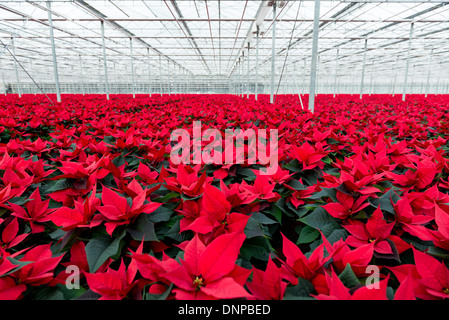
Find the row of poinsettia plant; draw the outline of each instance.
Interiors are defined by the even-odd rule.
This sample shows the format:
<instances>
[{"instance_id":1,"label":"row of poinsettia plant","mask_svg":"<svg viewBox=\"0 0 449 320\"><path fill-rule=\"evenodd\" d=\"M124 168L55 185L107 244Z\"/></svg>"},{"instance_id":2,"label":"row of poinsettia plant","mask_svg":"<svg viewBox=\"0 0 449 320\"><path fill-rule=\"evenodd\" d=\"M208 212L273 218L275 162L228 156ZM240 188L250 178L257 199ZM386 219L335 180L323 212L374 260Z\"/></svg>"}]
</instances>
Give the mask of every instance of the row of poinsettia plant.
<instances>
[{"instance_id":1,"label":"row of poinsettia plant","mask_svg":"<svg viewBox=\"0 0 449 320\"><path fill-rule=\"evenodd\" d=\"M258 101L230 95L136 95L112 95L110 101L101 95L64 95L61 103L52 102L42 95L24 95L20 98L12 94L0 97L0 299L374 299L449 299L449 198L448 117L449 97L441 95L409 95L404 103L399 96L377 95L360 97L351 95L317 96L315 113L304 111L297 95L280 95L272 105L267 96L260 95ZM169 157L174 144L169 135L177 128L191 130L193 121L201 121L203 130L213 128L223 132L229 128L278 130L278 168L273 175L260 174L261 164L174 164Z\"/></svg>"}]
</instances>

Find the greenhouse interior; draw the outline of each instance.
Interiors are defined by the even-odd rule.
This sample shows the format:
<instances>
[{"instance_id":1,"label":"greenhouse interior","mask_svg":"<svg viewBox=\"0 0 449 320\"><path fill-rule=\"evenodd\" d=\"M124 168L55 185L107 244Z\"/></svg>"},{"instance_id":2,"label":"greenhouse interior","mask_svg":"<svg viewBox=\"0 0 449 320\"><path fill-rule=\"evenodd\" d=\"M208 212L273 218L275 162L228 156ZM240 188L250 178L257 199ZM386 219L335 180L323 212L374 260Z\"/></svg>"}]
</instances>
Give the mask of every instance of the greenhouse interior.
<instances>
[{"instance_id":1,"label":"greenhouse interior","mask_svg":"<svg viewBox=\"0 0 449 320\"><path fill-rule=\"evenodd\" d=\"M280 304L257 309L250 300L449 300L449 0L298 0L294 1L234 0L0 0L0 300L152 300L239 300L236 308L198 309L181 304L167 310L175 315L208 315L275 314L287 311Z\"/></svg>"},{"instance_id":2,"label":"greenhouse interior","mask_svg":"<svg viewBox=\"0 0 449 320\"><path fill-rule=\"evenodd\" d=\"M1 1L2 80L4 91L8 88L15 93L137 93L254 93L271 94L273 82L277 93L309 93L311 72L317 76L315 93L447 93L449 81L448 62L448 7L446 1L320 1L317 9L313 1L73 1L56 0L52 1ZM315 14L318 18L318 26L314 28ZM314 48L314 37L319 40Z\"/></svg>"}]
</instances>

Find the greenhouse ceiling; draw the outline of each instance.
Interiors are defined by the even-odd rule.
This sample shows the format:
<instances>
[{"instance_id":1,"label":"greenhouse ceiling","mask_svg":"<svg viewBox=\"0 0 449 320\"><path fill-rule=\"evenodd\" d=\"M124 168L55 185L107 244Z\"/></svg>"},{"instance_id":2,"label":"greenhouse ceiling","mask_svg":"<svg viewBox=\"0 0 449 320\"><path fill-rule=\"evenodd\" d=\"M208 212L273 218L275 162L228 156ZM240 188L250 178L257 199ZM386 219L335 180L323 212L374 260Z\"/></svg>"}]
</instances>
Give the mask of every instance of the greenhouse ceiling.
<instances>
[{"instance_id":1,"label":"greenhouse ceiling","mask_svg":"<svg viewBox=\"0 0 449 320\"><path fill-rule=\"evenodd\" d=\"M54 50L60 82L78 82L81 76L85 82L101 82L107 64L110 81L131 81L131 73L136 76L136 82L145 82L148 76L161 82L178 77L209 77L212 83L218 79L234 79L239 74L268 83L273 72L277 82L281 74L287 80L306 83L311 67L315 0L291 1L251 1L199 0L191 1L169 0L88 0L8 1L0 0L0 65L4 83L15 82L18 76L22 82L46 83L54 81L54 66L51 36L51 28L54 36ZM431 81L445 83L449 78L449 1L411 1L404 0L340 1L320 0L317 57L318 81L331 82L335 79L356 79L363 73L386 83L404 77L407 60L410 68L405 76L411 81L424 81L431 74ZM353 80L355 87L360 81Z\"/></svg>"}]
</instances>

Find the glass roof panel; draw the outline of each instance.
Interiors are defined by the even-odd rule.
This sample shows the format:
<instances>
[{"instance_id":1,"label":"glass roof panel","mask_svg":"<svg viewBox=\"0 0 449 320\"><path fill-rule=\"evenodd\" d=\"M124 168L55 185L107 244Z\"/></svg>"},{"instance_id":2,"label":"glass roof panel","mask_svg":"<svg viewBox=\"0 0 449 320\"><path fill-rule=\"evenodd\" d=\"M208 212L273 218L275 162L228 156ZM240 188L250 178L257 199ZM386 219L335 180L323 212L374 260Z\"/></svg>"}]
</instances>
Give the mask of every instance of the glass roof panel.
<instances>
[{"instance_id":1,"label":"glass roof panel","mask_svg":"<svg viewBox=\"0 0 449 320\"><path fill-rule=\"evenodd\" d=\"M255 76L256 67L261 81L266 81L271 72L273 16L272 1L190 0L94 0L12 1L0 0L0 65L5 82L16 83L16 67L21 82L31 84L35 81L50 83L54 82L49 16L51 12L60 81L72 82L81 80L94 83L104 82L104 64L101 20L104 24L104 42L110 81L132 82L132 61L136 81L143 83L150 77L154 84L205 77L212 83L235 82L238 76ZM438 69L431 81L445 84L449 79L448 65L449 55L449 1L422 0L354 1L320 0L319 48L319 81L330 81L334 77L352 77L353 86L357 86L365 56L366 75L370 76L375 74L379 81L390 82L403 75L410 45L410 71L408 75L413 81L423 81L431 68ZM310 68L313 28L314 0L297 1L277 1L275 47L275 76L287 75L282 80L306 83ZM255 33L257 24L260 30L258 42ZM410 29L413 21L413 36L410 44ZM257 46L259 55L258 64L255 59ZM364 48L365 38L367 42L366 54Z\"/></svg>"}]
</instances>

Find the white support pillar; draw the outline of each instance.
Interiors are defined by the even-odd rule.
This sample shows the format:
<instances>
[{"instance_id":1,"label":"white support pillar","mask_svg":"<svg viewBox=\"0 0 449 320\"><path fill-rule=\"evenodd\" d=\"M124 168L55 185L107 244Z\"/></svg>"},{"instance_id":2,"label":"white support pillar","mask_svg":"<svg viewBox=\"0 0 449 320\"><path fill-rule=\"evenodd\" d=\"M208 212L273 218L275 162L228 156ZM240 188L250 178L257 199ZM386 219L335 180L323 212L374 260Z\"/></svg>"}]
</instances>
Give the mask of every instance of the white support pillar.
<instances>
[{"instance_id":1,"label":"white support pillar","mask_svg":"<svg viewBox=\"0 0 449 320\"><path fill-rule=\"evenodd\" d=\"M441 72L442 74L441 70L441 66L440 64L439 68L440 66L438 74L437 81L435 88L435 92L436 94L440 94L441 92L440 93L440 88ZM438 71L438 68L437 69Z\"/></svg>"},{"instance_id":2,"label":"white support pillar","mask_svg":"<svg viewBox=\"0 0 449 320\"><path fill-rule=\"evenodd\" d=\"M334 90L333 97L335 98L337 91L337 78L338 74L339 56L339 48L337 48L337 51L335 65L334 85L333 92Z\"/></svg>"},{"instance_id":3,"label":"white support pillar","mask_svg":"<svg viewBox=\"0 0 449 320\"><path fill-rule=\"evenodd\" d=\"M320 7L320 0L315 0L314 12L313 33L312 53L311 62L310 86L309 89L309 103L308 107L311 112L314 113L315 92L316 80L316 76L318 48L318 37L319 29Z\"/></svg>"},{"instance_id":4,"label":"white support pillar","mask_svg":"<svg viewBox=\"0 0 449 320\"><path fill-rule=\"evenodd\" d=\"M148 79L149 91L148 89L149 93L149 97L151 97L151 70L150 65L151 61L149 48L147 48L148 64Z\"/></svg>"},{"instance_id":5,"label":"white support pillar","mask_svg":"<svg viewBox=\"0 0 449 320\"><path fill-rule=\"evenodd\" d=\"M162 68L161 55L159 55L159 79L160 93L162 96Z\"/></svg>"},{"instance_id":6,"label":"white support pillar","mask_svg":"<svg viewBox=\"0 0 449 320\"><path fill-rule=\"evenodd\" d=\"M237 66L236 65L237 71L236 69L238 76L238 81L237 86L238 96L241 96L241 57L239 57L239 60Z\"/></svg>"},{"instance_id":7,"label":"white support pillar","mask_svg":"<svg viewBox=\"0 0 449 320\"><path fill-rule=\"evenodd\" d=\"M29 60L31 61L29 61L30 65L29 70L29 74L32 75L34 74L33 69L33 59L30 58ZM30 82L29 87L29 92L31 95L32 89L32 85Z\"/></svg>"},{"instance_id":8,"label":"white support pillar","mask_svg":"<svg viewBox=\"0 0 449 320\"><path fill-rule=\"evenodd\" d=\"M362 99L364 86L364 80L365 70L366 58L367 44L367 40L369 39L365 39L364 51L363 60L362 71L360 87L360 99Z\"/></svg>"},{"instance_id":9,"label":"white support pillar","mask_svg":"<svg viewBox=\"0 0 449 320\"><path fill-rule=\"evenodd\" d=\"M119 77L117 73L117 69L115 61L113 64L114 75L115 79L114 83L115 87L114 93L116 94L119 93L119 83L118 81Z\"/></svg>"},{"instance_id":10,"label":"white support pillar","mask_svg":"<svg viewBox=\"0 0 449 320\"><path fill-rule=\"evenodd\" d=\"M4 74L2 71L2 81L4 90L4 94L6 97L7 93L6 88L7 90L4 76Z\"/></svg>"},{"instance_id":11,"label":"white support pillar","mask_svg":"<svg viewBox=\"0 0 449 320\"><path fill-rule=\"evenodd\" d=\"M248 42L248 47L247 64L247 99L249 99L249 92L250 76L250 53L249 55L250 49L250 42Z\"/></svg>"},{"instance_id":12,"label":"white support pillar","mask_svg":"<svg viewBox=\"0 0 449 320\"><path fill-rule=\"evenodd\" d=\"M15 46L14 42L14 38L12 36L11 41L11 42L14 58L14 66L15 70L17 87L19 98L22 96L22 91L21 84L18 72L16 57Z\"/></svg>"},{"instance_id":13,"label":"white support pillar","mask_svg":"<svg viewBox=\"0 0 449 320\"><path fill-rule=\"evenodd\" d=\"M320 69L320 56L318 53L317 58L316 75L316 79L320 79L319 75ZM318 81L315 81L315 99L318 93Z\"/></svg>"},{"instance_id":14,"label":"white support pillar","mask_svg":"<svg viewBox=\"0 0 449 320\"><path fill-rule=\"evenodd\" d=\"M242 62L240 66L241 70L241 95L242 99L244 96L245 88L244 73L244 69L245 53L243 50L242 55Z\"/></svg>"},{"instance_id":15,"label":"white support pillar","mask_svg":"<svg viewBox=\"0 0 449 320\"><path fill-rule=\"evenodd\" d=\"M425 97L427 97L429 92L429 86L430 82L431 68L432 63L433 49L432 49L430 54L429 59L428 71L426 87L425 92Z\"/></svg>"},{"instance_id":16,"label":"white support pillar","mask_svg":"<svg viewBox=\"0 0 449 320\"><path fill-rule=\"evenodd\" d=\"M59 80L57 62L56 54L54 37L52 20L51 7L50 1L46 1L48 16L48 20L50 28L50 37L52 50L53 66L55 85L56 89L57 101L61 103L61 96L59 84Z\"/></svg>"},{"instance_id":17,"label":"white support pillar","mask_svg":"<svg viewBox=\"0 0 449 320\"><path fill-rule=\"evenodd\" d=\"M183 83L184 75L184 71L179 65L178 67L178 73L179 71L178 78L178 93L181 94L184 90L184 81Z\"/></svg>"},{"instance_id":18,"label":"white support pillar","mask_svg":"<svg viewBox=\"0 0 449 320\"><path fill-rule=\"evenodd\" d=\"M409 38L408 47L407 57L405 74L404 81L403 90L402 101L406 101L405 100L407 89L408 73L409 69L410 55L412 41L414 25L414 22L412 22L410 26L410 34Z\"/></svg>"},{"instance_id":19,"label":"white support pillar","mask_svg":"<svg viewBox=\"0 0 449 320\"><path fill-rule=\"evenodd\" d=\"M392 95L394 98L395 94L396 85L397 75L397 70L399 61L399 57L397 57L395 66L394 70L395 72L393 82Z\"/></svg>"},{"instance_id":20,"label":"white support pillar","mask_svg":"<svg viewBox=\"0 0 449 320\"><path fill-rule=\"evenodd\" d=\"M84 83L83 68L82 59L80 54L79 56L80 72L81 84L82 90L82 94L85 95L85 87Z\"/></svg>"},{"instance_id":21,"label":"white support pillar","mask_svg":"<svg viewBox=\"0 0 449 320\"><path fill-rule=\"evenodd\" d=\"M393 98L395 94L396 81L397 77L397 71L395 71L394 80L393 78L392 93Z\"/></svg>"},{"instance_id":22,"label":"white support pillar","mask_svg":"<svg viewBox=\"0 0 449 320\"><path fill-rule=\"evenodd\" d=\"M167 59L167 76L168 90L168 94L170 97L171 93L171 79L170 64L170 60Z\"/></svg>"},{"instance_id":23,"label":"white support pillar","mask_svg":"<svg viewBox=\"0 0 449 320\"><path fill-rule=\"evenodd\" d=\"M104 29L104 22L105 21L101 20L101 25L102 43L103 56L104 68L104 73L105 77L104 82L105 80L106 95L108 101L109 99L109 92L108 73L107 63L106 54L105 44Z\"/></svg>"},{"instance_id":24,"label":"white support pillar","mask_svg":"<svg viewBox=\"0 0 449 320\"><path fill-rule=\"evenodd\" d=\"M135 99L135 86L134 69L133 52L132 42L132 37L130 37L130 48L131 64L132 82L133 99L134 97Z\"/></svg>"},{"instance_id":25,"label":"white support pillar","mask_svg":"<svg viewBox=\"0 0 449 320\"><path fill-rule=\"evenodd\" d=\"M259 75L258 73L259 65L259 27L257 24L256 29L256 65L255 70L256 68L255 85L255 99L257 102L258 98L258 89Z\"/></svg>"},{"instance_id":26,"label":"white support pillar","mask_svg":"<svg viewBox=\"0 0 449 320\"><path fill-rule=\"evenodd\" d=\"M273 4L273 13L272 34L272 46L271 67L271 86L270 99L270 103L274 103L274 83L275 63L275 55L276 25L276 1L274 1Z\"/></svg>"},{"instance_id":27,"label":"white support pillar","mask_svg":"<svg viewBox=\"0 0 449 320\"><path fill-rule=\"evenodd\" d=\"M178 73L175 79L176 79L177 84L176 86L178 95L180 92L181 94L181 82L182 78L181 73L181 69L179 65L178 67Z\"/></svg>"},{"instance_id":28,"label":"white support pillar","mask_svg":"<svg viewBox=\"0 0 449 320\"><path fill-rule=\"evenodd\" d=\"M186 76L186 71L185 69L180 67L180 73L181 71L180 80L180 93L186 93L186 80L185 82Z\"/></svg>"},{"instance_id":29,"label":"white support pillar","mask_svg":"<svg viewBox=\"0 0 449 320\"><path fill-rule=\"evenodd\" d=\"M99 76L99 80L97 84L96 85L97 91L95 92L99 94L104 92L105 91L100 89L100 84L103 83L103 75L101 71L102 67L101 64L101 60L99 57L98 62L98 72L97 72ZM104 85L103 88L104 90Z\"/></svg>"}]
</instances>

